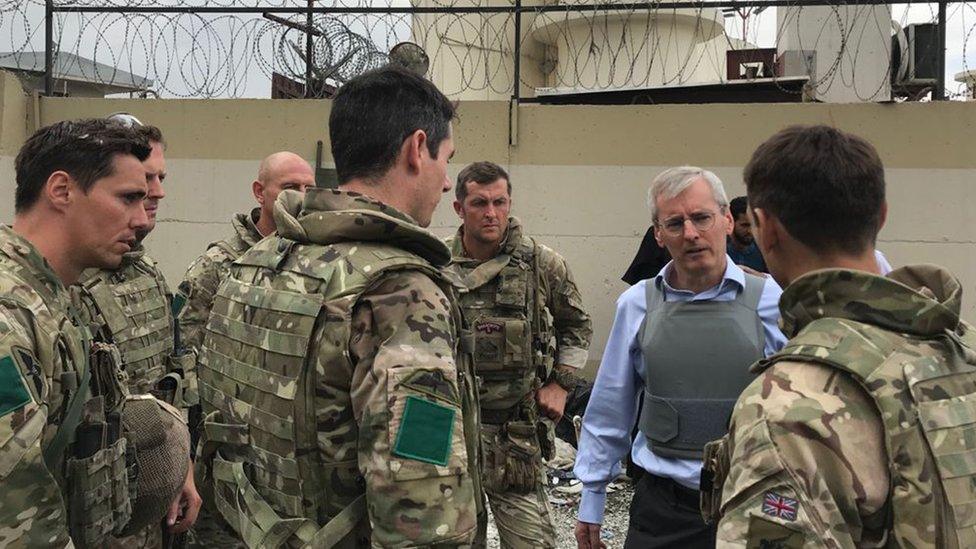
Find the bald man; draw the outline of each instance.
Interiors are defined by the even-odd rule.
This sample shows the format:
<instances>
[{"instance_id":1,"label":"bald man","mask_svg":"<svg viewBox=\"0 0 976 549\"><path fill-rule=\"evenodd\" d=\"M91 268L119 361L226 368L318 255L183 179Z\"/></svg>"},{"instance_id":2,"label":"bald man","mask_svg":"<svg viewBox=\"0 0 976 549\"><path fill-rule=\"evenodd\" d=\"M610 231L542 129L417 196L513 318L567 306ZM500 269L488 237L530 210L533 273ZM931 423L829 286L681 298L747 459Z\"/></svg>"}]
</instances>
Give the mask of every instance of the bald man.
<instances>
[{"instance_id":1,"label":"bald man","mask_svg":"<svg viewBox=\"0 0 976 549\"><path fill-rule=\"evenodd\" d=\"M307 188L315 185L314 173L308 162L295 153L285 151L272 154L261 162L257 178L252 184L252 193L259 206L253 209L250 214L240 213L235 215L232 221L234 233L225 239L211 243L204 254L198 258L190 265L180 286L174 307L177 311L181 335L181 343L186 349L197 351L202 343L203 330L208 318L214 295L232 263L261 239L275 232L276 228L273 216L273 207L278 194L286 189L304 192Z\"/></svg>"}]
</instances>

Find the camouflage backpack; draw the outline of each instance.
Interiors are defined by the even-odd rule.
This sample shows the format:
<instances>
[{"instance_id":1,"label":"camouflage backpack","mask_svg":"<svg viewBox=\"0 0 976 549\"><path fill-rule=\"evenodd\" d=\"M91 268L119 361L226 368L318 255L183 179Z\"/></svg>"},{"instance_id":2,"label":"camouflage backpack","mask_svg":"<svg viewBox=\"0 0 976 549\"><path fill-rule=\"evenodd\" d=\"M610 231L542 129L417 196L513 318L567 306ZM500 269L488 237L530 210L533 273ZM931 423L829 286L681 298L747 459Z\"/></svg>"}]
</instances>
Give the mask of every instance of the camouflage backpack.
<instances>
[{"instance_id":1,"label":"camouflage backpack","mask_svg":"<svg viewBox=\"0 0 976 549\"><path fill-rule=\"evenodd\" d=\"M199 363L199 387L205 414L202 462L212 476L217 510L249 547L307 546L354 547L369 537L369 522L366 518L365 486L357 458L358 429L351 412L352 365L347 347L351 332L351 313L361 294L383 275L399 268L423 271L450 293L449 285L427 261L401 249L380 243L360 242L325 245L302 244L276 236L263 240L236 262L215 298ZM461 387L464 413L455 417L454 431L464 429L467 452L477 452L477 422L476 399L470 381ZM396 468L398 479L422 478L417 464L403 460ZM445 475L461 466L453 454L443 470ZM321 355L314 363L306 358L310 346L318 346ZM398 384L391 391L408 387L410 379L390 376ZM317 390L327 378L329 391Z\"/></svg>"}]
</instances>

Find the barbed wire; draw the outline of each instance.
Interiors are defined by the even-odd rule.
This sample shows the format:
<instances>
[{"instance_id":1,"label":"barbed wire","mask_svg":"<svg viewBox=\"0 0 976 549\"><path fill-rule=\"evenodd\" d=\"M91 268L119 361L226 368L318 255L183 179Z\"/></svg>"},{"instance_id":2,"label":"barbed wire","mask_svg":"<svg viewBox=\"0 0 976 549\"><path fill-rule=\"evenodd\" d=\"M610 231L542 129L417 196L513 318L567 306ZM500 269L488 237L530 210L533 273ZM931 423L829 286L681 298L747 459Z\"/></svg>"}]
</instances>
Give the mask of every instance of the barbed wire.
<instances>
[{"instance_id":1,"label":"barbed wire","mask_svg":"<svg viewBox=\"0 0 976 549\"><path fill-rule=\"evenodd\" d=\"M817 8L790 6L776 8L775 25L755 14L745 21L733 18L728 26L721 12L713 8L665 9L652 2L623 9L599 9L586 0L563 0L558 3L580 8L557 11L535 10L515 15L513 0L410 0L334 0L330 8L398 10L384 13L313 14L313 85L337 86L358 74L387 62L391 47L407 40L423 46L430 60L429 76L449 95L483 99L509 98L518 80L523 94L621 90L716 83L726 81L727 50L748 49L765 40L776 50L814 51L818 56L806 65L800 62L797 76L812 75L803 89L782 85L788 75L769 66L755 76L768 78L784 92L819 97L844 90L850 100L887 100L891 73L900 74L904 60L889 53L892 36L910 23L937 21L936 9L930 4L868 5L844 2ZM276 72L302 85L306 78L305 13L276 14L271 20L260 13L198 13L195 8L248 8L268 11L306 8L306 0L55 0L56 7L127 8L127 13L56 12L53 18L57 79L76 78L113 92L151 93L171 97L267 97L272 76ZM44 0L0 0L0 38L0 66L35 73L44 50ZM947 27L951 30L947 64L968 71L976 29L976 2L952 3ZM516 17L521 17L520 70L515 78ZM429 9L492 8L491 13L431 13ZM186 13L137 12L156 8L184 8ZM959 96L964 86L947 81L949 96ZM742 28L741 38L725 27Z\"/></svg>"}]
</instances>

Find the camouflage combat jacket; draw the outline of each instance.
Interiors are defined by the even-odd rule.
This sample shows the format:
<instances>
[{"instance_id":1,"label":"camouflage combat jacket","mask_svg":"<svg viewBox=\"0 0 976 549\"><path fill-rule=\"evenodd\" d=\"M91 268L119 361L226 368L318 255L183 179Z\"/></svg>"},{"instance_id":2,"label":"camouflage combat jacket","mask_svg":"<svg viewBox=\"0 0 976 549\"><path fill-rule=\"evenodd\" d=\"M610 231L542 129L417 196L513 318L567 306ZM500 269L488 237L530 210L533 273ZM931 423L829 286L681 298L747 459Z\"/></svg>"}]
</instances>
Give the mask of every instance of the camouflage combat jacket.
<instances>
[{"instance_id":1,"label":"camouflage combat jacket","mask_svg":"<svg viewBox=\"0 0 976 549\"><path fill-rule=\"evenodd\" d=\"M178 289L176 297L177 320L179 324L181 345L188 350L197 351L202 343L204 330L214 297L221 282L227 276L231 263L263 238L256 225L260 209L255 208L250 214L236 214L232 220L234 234L225 239L209 244L205 253L190 264Z\"/></svg>"},{"instance_id":2,"label":"camouflage combat jacket","mask_svg":"<svg viewBox=\"0 0 976 549\"><path fill-rule=\"evenodd\" d=\"M172 297L166 282L155 261L145 254L141 246L124 256L122 263L118 269L87 270L82 275L78 283L71 288L73 299L95 338L116 345L120 351L130 392L134 394L148 393L162 377L175 368L174 347L174 323L171 306Z\"/></svg>"},{"instance_id":3,"label":"camouflage combat jacket","mask_svg":"<svg viewBox=\"0 0 976 549\"><path fill-rule=\"evenodd\" d=\"M719 547L976 547L976 439L976 355L972 350L976 335L959 317L961 288L956 279L936 266L911 266L893 272L885 278L848 270L824 270L805 275L786 288L780 303L785 333L793 337L783 350L754 367L761 374L742 394L733 413L727 455L714 442L706 453L706 467L721 471L731 465L720 502L724 513L718 528Z\"/></svg>"},{"instance_id":4,"label":"camouflage combat jacket","mask_svg":"<svg viewBox=\"0 0 976 549\"><path fill-rule=\"evenodd\" d=\"M115 422L115 441L101 447L89 437L74 439L74 428L61 428L62 423L75 426L83 418L104 421L105 396L90 398L88 389L93 373L89 365L90 335L71 304L69 293L36 248L7 226L0 226L0 495L0 547L65 547L72 539L77 547L98 546L112 531L119 532L130 514L124 459L125 445ZM101 442L107 442L103 431Z\"/></svg>"},{"instance_id":5,"label":"camouflage combat jacket","mask_svg":"<svg viewBox=\"0 0 976 549\"><path fill-rule=\"evenodd\" d=\"M479 494L476 397L469 360L457 360L461 319L453 300L453 288L436 269L449 261L449 252L442 242L395 209L357 194L327 189L311 189L305 195L285 190L274 205L278 234L263 240L236 261L215 298L199 360L200 394L205 413L204 446L215 449L200 458L211 467L217 509L250 547L302 546L331 547L460 545L470 543L477 525Z\"/></svg>"},{"instance_id":6,"label":"camouflage combat jacket","mask_svg":"<svg viewBox=\"0 0 976 549\"><path fill-rule=\"evenodd\" d=\"M465 290L461 296L461 306L475 339L474 352L475 370L482 380L479 396L483 412L490 415L494 411L510 410L521 402L535 403L529 396L549 375L554 364L580 368L585 366L592 332L590 318L583 308L581 296L566 262L558 253L523 234L520 221L512 216L498 255L491 260L481 261L467 258L463 244L463 227L446 242L452 251L451 269L462 279Z\"/></svg>"}]
</instances>

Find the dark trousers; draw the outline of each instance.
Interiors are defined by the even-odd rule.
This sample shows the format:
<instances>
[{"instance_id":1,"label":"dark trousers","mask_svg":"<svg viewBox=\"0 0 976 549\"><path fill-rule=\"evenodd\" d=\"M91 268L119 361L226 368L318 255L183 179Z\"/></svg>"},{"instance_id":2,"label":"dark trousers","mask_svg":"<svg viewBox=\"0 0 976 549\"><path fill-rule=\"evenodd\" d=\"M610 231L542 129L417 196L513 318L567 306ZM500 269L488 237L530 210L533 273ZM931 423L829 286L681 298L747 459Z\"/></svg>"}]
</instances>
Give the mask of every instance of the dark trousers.
<instances>
[{"instance_id":1,"label":"dark trousers","mask_svg":"<svg viewBox=\"0 0 976 549\"><path fill-rule=\"evenodd\" d=\"M705 524L700 514L699 499L699 492L683 487L671 479L658 476L645 472L637 483L630 509L630 520L624 549L685 548L694 549L703 548L714 549L716 542L716 528Z\"/></svg>"}]
</instances>

